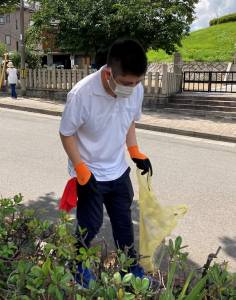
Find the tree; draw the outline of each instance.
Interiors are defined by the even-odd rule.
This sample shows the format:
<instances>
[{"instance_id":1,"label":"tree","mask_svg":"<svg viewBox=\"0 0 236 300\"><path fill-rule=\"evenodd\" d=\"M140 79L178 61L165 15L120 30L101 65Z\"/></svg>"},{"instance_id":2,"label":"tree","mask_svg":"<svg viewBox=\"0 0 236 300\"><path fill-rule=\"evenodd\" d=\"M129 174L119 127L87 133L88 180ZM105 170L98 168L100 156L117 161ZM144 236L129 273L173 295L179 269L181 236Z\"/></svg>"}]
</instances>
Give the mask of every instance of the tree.
<instances>
[{"instance_id":1,"label":"tree","mask_svg":"<svg viewBox=\"0 0 236 300\"><path fill-rule=\"evenodd\" d=\"M38 54L29 50L30 49L26 49L25 57L25 61L29 69L33 69L40 68L41 64L42 56ZM9 53L9 58L13 63L16 68L20 68L21 61L21 57L19 52L14 51L14 52Z\"/></svg>"},{"instance_id":2,"label":"tree","mask_svg":"<svg viewBox=\"0 0 236 300\"><path fill-rule=\"evenodd\" d=\"M157 49L163 49L168 53L172 53L175 49L176 45L180 45L182 37L188 33L190 29L190 25L194 19L194 9L198 0L96 0L70 0L66 1L62 0L40 0L41 7L33 16L34 25L31 29L29 36L38 42L40 36L43 32L51 30L53 23L56 30L56 42L58 47L63 51L74 53L82 52L90 55L103 53L114 40L120 37L130 37L138 39L146 49L150 48Z\"/></svg>"},{"instance_id":3,"label":"tree","mask_svg":"<svg viewBox=\"0 0 236 300\"><path fill-rule=\"evenodd\" d=\"M8 52L7 51L6 45L0 42L0 58L3 57L4 53Z\"/></svg>"},{"instance_id":4,"label":"tree","mask_svg":"<svg viewBox=\"0 0 236 300\"><path fill-rule=\"evenodd\" d=\"M20 2L20 0L1 0L0 5L0 11L1 15L3 13L9 12L16 8L16 7Z\"/></svg>"}]
</instances>

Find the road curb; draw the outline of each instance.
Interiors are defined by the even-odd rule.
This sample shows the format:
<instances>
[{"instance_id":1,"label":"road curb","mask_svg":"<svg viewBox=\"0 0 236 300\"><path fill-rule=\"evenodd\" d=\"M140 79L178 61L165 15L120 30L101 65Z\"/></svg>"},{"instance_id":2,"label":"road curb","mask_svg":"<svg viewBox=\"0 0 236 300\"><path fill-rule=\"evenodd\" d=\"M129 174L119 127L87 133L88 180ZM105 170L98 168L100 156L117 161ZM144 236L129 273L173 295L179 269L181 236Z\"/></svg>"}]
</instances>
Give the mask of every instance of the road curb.
<instances>
[{"instance_id":1,"label":"road curb","mask_svg":"<svg viewBox=\"0 0 236 300\"><path fill-rule=\"evenodd\" d=\"M164 127L156 125L147 124L139 122L136 122L136 126L138 129L142 129L147 130L160 132L174 134L185 136L200 138L208 139L218 141L228 142L232 143L236 143L236 138L234 137L205 133L187 130L172 128L168 127ZM2 103L0 103L0 107L4 108L17 110L43 114L57 116L61 116L63 112L45 109L29 107L25 106L20 106Z\"/></svg>"},{"instance_id":2,"label":"road curb","mask_svg":"<svg viewBox=\"0 0 236 300\"><path fill-rule=\"evenodd\" d=\"M163 127L156 125L147 124L136 122L136 128L148 130L174 134L192 137L208 139L219 141L229 142L232 143L236 143L236 138L227 136L219 135L212 134L199 132L187 130L177 129L175 128Z\"/></svg>"},{"instance_id":3,"label":"road curb","mask_svg":"<svg viewBox=\"0 0 236 300\"><path fill-rule=\"evenodd\" d=\"M45 114L47 115L60 116L62 115L62 112L59 111L55 111L46 109L36 108L25 106L20 106L8 104L2 103L0 103L0 107L4 108L17 110L31 112Z\"/></svg>"}]
</instances>

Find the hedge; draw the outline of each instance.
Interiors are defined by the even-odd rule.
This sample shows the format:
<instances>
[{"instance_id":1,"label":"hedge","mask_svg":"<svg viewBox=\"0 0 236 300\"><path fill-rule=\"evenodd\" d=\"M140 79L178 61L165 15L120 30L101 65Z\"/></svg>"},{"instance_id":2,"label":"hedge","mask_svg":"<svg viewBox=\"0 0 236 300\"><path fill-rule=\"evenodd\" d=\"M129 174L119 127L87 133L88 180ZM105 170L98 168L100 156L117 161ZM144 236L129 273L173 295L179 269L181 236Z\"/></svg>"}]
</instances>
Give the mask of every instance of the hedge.
<instances>
[{"instance_id":1,"label":"hedge","mask_svg":"<svg viewBox=\"0 0 236 300\"><path fill-rule=\"evenodd\" d=\"M211 26L223 23L234 22L236 22L236 13L232 13L234 14L230 14L217 18L213 18L215 19L210 20L209 25Z\"/></svg>"}]
</instances>

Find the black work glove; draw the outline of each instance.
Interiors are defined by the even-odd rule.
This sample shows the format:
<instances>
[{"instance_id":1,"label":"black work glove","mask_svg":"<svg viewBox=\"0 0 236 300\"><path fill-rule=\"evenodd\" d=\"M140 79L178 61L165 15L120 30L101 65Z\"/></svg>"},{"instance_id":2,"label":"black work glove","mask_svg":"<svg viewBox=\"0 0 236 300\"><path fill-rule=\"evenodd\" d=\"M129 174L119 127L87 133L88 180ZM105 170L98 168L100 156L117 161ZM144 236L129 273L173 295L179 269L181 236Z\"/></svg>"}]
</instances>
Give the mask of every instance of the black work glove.
<instances>
[{"instance_id":1,"label":"black work glove","mask_svg":"<svg viewBox=\"0 0 236 300\"><path fill-rule=\"evenodd\" d=\"M83 185L82 185L78 182L77 181L77 186L79 194L79 195L84 196L86 194L96 193L97 191L97 182L94 175L91 173L90 177L87 183Z\"/></svg>"},{"instance_id":2,"label":"black work glove","mask_svg":"<svg viewBox=\"0 0 236 300\"><path fill-rule=\"evenodd\" d=\"M144 159L132 158L132 159L135 163L138 169L143 170L141 173L141 175L146 175L144 174L149 173L151 177L153 174L152 166L150 160L148 158Z\"/></svg>"},{"instance_id":3,"label":"black work glove","mask_svg":"<svg viewBox=\"0 0 236 300\"><path fill-rule=\"evenodd\" d=\"M152 170L152 166L150 161L144 154L140 152L138 147L139 146L136 145L128 147L128 150L131 158L135 163L138 169L144 170L141 173L141 175L146 175L144 174L149 173L152 177L153 172Z\"/></svg>"}]
</instances>

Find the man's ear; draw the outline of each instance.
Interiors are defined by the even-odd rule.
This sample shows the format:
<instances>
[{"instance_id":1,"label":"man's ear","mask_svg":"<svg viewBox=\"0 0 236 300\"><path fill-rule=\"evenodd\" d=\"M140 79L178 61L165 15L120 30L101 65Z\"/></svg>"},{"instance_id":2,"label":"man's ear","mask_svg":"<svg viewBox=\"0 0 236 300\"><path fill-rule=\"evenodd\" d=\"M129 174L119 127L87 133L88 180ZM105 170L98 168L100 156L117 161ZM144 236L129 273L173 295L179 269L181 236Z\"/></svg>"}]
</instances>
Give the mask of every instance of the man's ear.
<instances>
[{"instance_id":1,"label":"man's ear","mask_svg":"<svg viewBox=\"0 0 236 300\"><path fill-rule=\"evenodd\" d=\"M106 67L105 69L104 67L104 74L106 79L108 80L110 78L111 74L111 68L110 67Z\"/></svg>"}]
</instances>

